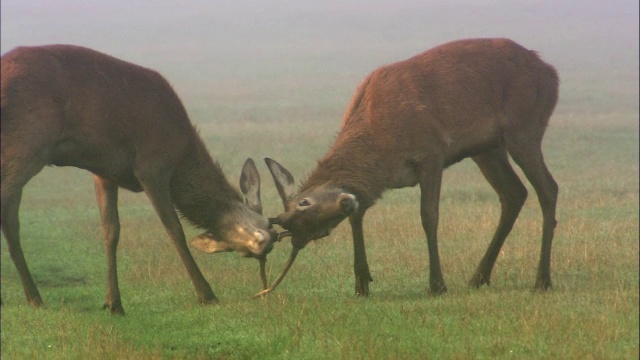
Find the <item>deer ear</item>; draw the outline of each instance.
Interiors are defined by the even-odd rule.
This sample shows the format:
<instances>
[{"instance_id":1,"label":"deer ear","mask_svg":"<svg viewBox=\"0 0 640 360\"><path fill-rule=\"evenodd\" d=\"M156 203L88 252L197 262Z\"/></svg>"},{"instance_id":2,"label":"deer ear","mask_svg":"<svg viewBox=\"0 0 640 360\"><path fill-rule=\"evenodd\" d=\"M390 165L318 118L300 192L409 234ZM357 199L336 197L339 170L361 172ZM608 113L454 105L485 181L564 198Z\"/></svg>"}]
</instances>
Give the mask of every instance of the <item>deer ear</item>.
<instances>
[{"instance_id":1,"label":"deer ear","mask_svg":"<svg viewBox=\"0 0 640 360\"><path fill-rule=\"evenodd\" d=\"M269 158L265 158L265 162L267 165L271 173L275 183L278 192L283 202L286 211L287 204L289 199L292 198L295 193L295 182L293 177L289 171L282 166L276 161Z\"/></svg>"},{"instance_id":2,"label":"deer ear","mask_svg":"<svg viewBox=\"0 0 640 360\"><path fill-rule=\"evenodd\" d=\"M251 158L249 158L245 161L240 178L240 187L245 197L247 205L253 210L262 215L261 197L260 194L260 176L255 164Z\"/></svg>"},{"instance_id":3,"label":"deer ear","mask_svg":"<svg viewBox=\"0 0 640 360\"><path fill-rule=\"evenodd\" d=\"M197 237L190 241L190 245L195 248L206 253L210 254L220 252L226 252L233 251L228 244L214 239L212 233L205 232Z\"/></svg>"}]
</instances>

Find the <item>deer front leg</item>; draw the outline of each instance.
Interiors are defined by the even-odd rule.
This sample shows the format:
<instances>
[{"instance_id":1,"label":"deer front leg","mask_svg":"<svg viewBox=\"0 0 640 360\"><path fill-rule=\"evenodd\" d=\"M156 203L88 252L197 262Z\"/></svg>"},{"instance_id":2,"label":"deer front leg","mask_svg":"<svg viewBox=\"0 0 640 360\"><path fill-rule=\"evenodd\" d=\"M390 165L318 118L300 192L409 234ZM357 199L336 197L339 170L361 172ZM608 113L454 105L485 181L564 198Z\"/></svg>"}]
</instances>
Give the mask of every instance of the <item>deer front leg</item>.
<instances>
[{"instance_id":1,"label":"deer front leg","mask_svg":"<svg viewBox=\"0 0 640 360\"><path fill-rule=\"evenodd\" d=\"M125 313L122 305L118 282L116 255L120 232L120 227L118 209L118 189L117 185L110 181L95 175L94 176L94 182L97 199L100 211L106 251L108 269L107 280L107 292L103 309L109 309L112 315L124 315Z\"/></svg>"},{"instance_id":2,"label":"deer front leg","mask_svg":"<svg viewBox=\"0 0 640 360\"><path fill-rule=\"evenodd\" d=\"M422 225L426 235L427 239L429 257L430 279L430 289L432 294L436 295L445 293L447 290L443 277L440 263L438 247L437 234L439 211L439 203L442 175L443 169L442 162L435 159L429 159L423 163L419 170L419 178L421 193L421 215Z\"/></svg>"},{"instance_id":3,"label":"deer front leg","mask_svg":"<svg viewBox=\"0 0 640 360\"><path fill-rule=\"evenodd\" d=\"M154 174L151 176L145 176L146 181L141 180L142 185L153 206L161 220L168 234L172 240L195 288L199 302L203 304L214 304L219 302L205 278L196 263L187 245L183 229L171 199L169 188L169 179Z\"/></svg>"},{"instance_id":4,"label":"deer front leg","mask_svg":"<svg viewBox=\"0 0 640 360\"><path fill-rule=\"evenodd\" d=\"M359 296L369 296L369 283L374 281L370 273L367 261L364 241L363 228L363 219L365 211L358 211L349 217L351 226L354 246L354 262L355 284L355 293Z\"/></svg>"}]
</instances>

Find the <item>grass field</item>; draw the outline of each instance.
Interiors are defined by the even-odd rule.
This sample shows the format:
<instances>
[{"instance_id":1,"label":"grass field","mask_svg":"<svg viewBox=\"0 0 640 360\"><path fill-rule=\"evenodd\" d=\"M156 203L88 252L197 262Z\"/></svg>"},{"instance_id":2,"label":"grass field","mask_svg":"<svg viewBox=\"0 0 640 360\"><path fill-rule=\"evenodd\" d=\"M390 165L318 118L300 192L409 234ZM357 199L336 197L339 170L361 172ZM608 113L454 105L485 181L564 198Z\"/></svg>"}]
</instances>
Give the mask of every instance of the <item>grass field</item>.
<instances>
[{"instance_id":1,"label":"grass field","mask_svg":"<svg viewBox=\"0 0 640 360\"><path fill-rule=\"evenodd\" d=\"M472 290L466 285L483 254L497 224L500 208L497 197L473 163L467 159L444 172L439 233L441 259L449 293L435 298L428 293L428 252L419 217L418 188L389 191L364 219L367 250L372 275L371 296L365 299L354 297L353 251L348 223L341 224L329 237L310 244L302 251L289 275L274 293L259 301L249 297L259 290L258 263L230 253L213 255L193 254L221 303L215 306L201 306L173 246L144 194L120 193L122 235L118 253L120 281L126 317L113 317L101 310L106 290L106 267L101 228L90 174L73 168L47 168L26 186L21 209L23 249L46 305L37 311L27 306L19 279L3 238L1 264L2 275L1 354L3 359L454 359L478 358L635 359L639 351L639 165L637 20L580 15L579 19L560 15L547 21L548 27L534 37L531 25L513 23L510 29L533 44L559 71L562 80L560 101L544 141L545 159L560 187L558 222L552 256L553 290L543 294L532 292L540 249L541 215L535 194L528 182L529 198L498 259L490 286ZM357 83L374 68L468 33L440 28L424 40L420 35L390 32L375 41L365 35L375 29L376 14L407 15L406 28L418 28L420 13L412 2L409 11L388 13L382 2L373 16L360 18L363 30L354 31L342 22L326 24L319 20L294 38L280 26L271 27L244 48L239 42L225 47L218 63L210 64L214 51L198 56L197 37L183 43L174 32L156 47L117 46L119 39L113 34L104 45L125 58L159 69L174 84L205 142L235 184L246 156L254 157L262 174L265 214L276 215L282 206L262 158L269 155L290 169L300 180L332 143L344 110ZM268 267L273 281L291 251L287 240L270 253ZM335 10L342 20L352 19L355 10L345 5ZM3 13L3 44L21 39L6 30L8 26ZM103 31L89 16L90 31L72 36L95 36ZM469 26L492 26L472 16L479 8L466 14ZM342 46L341 29L354 40L354 47ZM481 14L498 17L488 3ZM188 238L200 232L184 224ZM388 20L382 26L400 26L402 22ZM231 22L214 26L243 27ZM580 28L581 21L596 27ZM532 9L514 6L514 12ZM600 56L586 57L592 50Z\"/></svg>"}]
</instances>

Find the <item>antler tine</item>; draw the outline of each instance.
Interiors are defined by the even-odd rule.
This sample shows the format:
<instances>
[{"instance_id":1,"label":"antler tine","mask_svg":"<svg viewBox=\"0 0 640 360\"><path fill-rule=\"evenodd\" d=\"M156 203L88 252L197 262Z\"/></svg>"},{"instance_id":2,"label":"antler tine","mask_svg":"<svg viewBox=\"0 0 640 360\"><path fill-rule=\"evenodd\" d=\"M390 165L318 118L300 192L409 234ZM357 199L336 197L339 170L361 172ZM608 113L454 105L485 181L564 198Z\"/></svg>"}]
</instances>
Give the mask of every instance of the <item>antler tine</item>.
<instances>
[{"instance_id":1,"label":"antler tine","mask_svg":"<svg viewBox=\"0 0 640 360\"><path fill-rule=\"evenodd\" d=\"M260 268L260 278L262 283L262 287L263 291L268 289L268 285L266 277L266 260L267 262L266 256L259 258Z\"/></svg>"},{"instance_id":2,"label":"antler tine","mask_svg":"<svg viewBox=\"0 0 640 360\"><path fill-rule=\"evenodd\" d=\"M254 295L253 298L260 298L271 292L278 286L285 276L291 267L295 260L300 249L293 247L289 258L281 274L280 275L269 288L264 289L260 292Z\"/></svg>"},{"instance_id":3,"label":"antler tine","mask_svg":"<svg viewBox=\"0 0 640 360\"><path fill-rule=\"evenodd\" d=\"M289 231L284 231L277 234L278 235L276 239L273 241L277 242L281 241L283 238L287 237L292 236L292 233Z\"/></svg>"}]
</instances>

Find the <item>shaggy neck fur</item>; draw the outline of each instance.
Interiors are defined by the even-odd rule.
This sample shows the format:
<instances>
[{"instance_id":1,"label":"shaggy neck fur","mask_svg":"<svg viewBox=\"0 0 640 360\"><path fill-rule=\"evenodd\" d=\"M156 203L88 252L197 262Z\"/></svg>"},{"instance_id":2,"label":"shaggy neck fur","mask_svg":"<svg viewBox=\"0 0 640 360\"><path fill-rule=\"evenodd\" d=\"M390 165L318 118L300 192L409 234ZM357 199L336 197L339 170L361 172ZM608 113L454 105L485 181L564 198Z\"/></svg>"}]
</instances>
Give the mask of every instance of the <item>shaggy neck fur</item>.
<instances>
[{"instance_id":1,"label":"shaggy neck fur","mask_svg":"<svg viewBox=\"0 0 640 360\"><path fill-rule=\"evenodd\" d=\"M370 144L370 140L365 134L355 135L350 135L343 129L332 148L318 164L301 186L300 193L309 190L325 186L336 187L356 195L360 204L365 208L374 204L376 200L380 198L385 189L384 185L380 180L384 178L379 157L370 149L375 148Z\"/></svg>"},{"instance_id":2,"label":"shaggy neck fur","mask_svg":"<svg viewBox=\"0 0 640 360\"><path fill-rule=\"evenodd\" d=\"M238 205L243 203L242 197L238 191L230 185L220 167L210 156L201 140L197 136L193 143L194 148L177 168L171 181L171 193L174 204L184 218L197 227L213 231L219 230L219 222L224 214L234 211Z\"/></svg>"}]
</instances>

